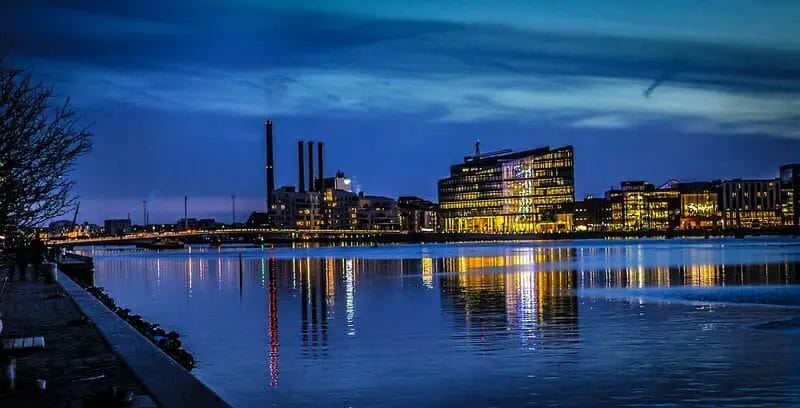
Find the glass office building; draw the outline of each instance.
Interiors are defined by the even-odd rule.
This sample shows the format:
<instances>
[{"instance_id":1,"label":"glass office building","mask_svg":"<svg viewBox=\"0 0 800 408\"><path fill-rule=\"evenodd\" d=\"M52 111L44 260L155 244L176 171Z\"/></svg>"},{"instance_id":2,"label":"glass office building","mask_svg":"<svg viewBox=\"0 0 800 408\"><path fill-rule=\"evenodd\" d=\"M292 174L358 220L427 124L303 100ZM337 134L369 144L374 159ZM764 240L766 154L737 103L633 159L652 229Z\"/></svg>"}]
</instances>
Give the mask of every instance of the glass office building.
<instances>
[{"instance_id":1,"label":"glass office building","mask_svg":"<svg viewBox=\"0 0 800 408\"><path fill-rule=\"evenodd\" d=\"M530 233L565 232L572 229L569 205L574 202L574 160L572 145L554 149L547 147L519 152L503 151L481 155L477 148L475 156L466 156L463 163L451 166L450 176L439 181L438 188L442 224L445 232L472 233Z\"/></svg>"}]
</instances>

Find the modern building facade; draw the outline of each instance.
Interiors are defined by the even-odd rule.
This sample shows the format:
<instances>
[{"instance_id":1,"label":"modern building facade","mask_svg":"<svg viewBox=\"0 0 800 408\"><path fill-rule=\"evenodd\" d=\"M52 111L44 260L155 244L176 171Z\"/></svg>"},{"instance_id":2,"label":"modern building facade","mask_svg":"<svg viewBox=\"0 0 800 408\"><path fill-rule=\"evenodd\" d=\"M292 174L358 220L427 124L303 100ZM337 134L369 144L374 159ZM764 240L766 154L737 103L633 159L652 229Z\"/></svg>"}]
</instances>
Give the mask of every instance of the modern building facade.
<instances>
[{"instance_id":1,"label":"modern building facade","mask_svg":"<svg viewBox=\"0 0 800 408\"><path fill-rule=\"evenodd\" d=\"M680 207L680 194L673 182L657 188L652 184L644 181L623 181L619 190L612 189L607 192L606 196L609 202L611 216L608 225L608 230L615 231L662 231L674 229L678 226Z\"/></svg>"},{"instance_id":2,"label":"modern building facade","mask_svg":"<svg viewBox=\"0 0 800 408\"><path fill-rule=\"evenodd\" d=\"M572 230L572 215L567 207L574 202L574 154L572 145L551 150L547 147L519 152L503 151L481 155L476 145L476 155L465 157L464 162L450 167L450 176L438 182L438 191L442 224L444 232L467 233L535 233L567 231Z\"/></svg>"},{"instance_id":3,"label":"modern building facade","mask_svg":"<svg viewBox=\"0 0 800 408\"><path fill-rule=\"evenodd\" d=\"M787 226L800 227L800 163L794 163L780 167L780 202L782 225Z\"/></svg>"},{"instance_id":4,"label":"modern building facade","mask_svg":"<svg viewBox=\"0 0 800 408\"><path fill-rule=\"evenodd\" d=\"M782 224L780 208L780 179L770 179L752 180L734 179L721 182L719 189L720 199L720 209L722 213L722 228L751 228L774 227Z\"/></svg>"},{"instance_id":5,"label":"modern building facade","mask_svg":"<svg viewBox=\"0 0 800 408\"><path fill-rule=\"evenodd\" d=\"M699 229L711 229L721 227L721 216L719 205L718 182L693 182L691 183L681 183L678 187L680 194L680 229L684 230Z\"/></svg>"}]
</instances>

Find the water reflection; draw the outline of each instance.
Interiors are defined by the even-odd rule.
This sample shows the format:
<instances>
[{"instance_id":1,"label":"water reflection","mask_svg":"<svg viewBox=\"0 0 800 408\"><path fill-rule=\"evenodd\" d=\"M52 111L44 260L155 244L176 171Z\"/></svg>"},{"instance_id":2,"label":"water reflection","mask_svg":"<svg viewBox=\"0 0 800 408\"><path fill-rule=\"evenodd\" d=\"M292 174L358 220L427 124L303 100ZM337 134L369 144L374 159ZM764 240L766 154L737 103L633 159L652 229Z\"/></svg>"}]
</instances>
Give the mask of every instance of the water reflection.
<instances>
[{"instance_id":1,"label":"water reflection","mask_svg":"<svg viewBox=\"0 0 800 408\"><path fill-rule=\"evenodd\" d=\"M277 277L277 261L273 258L269 258L269 278L268 301L268 313L269 321L268 325L269 331L269 361L270 385L276 389L278 385L279 369L278 365L279 349L278 322L278 300Z\"/></svg>"},{"instance_id":2,"label":"water reflection","mask_svg":"<svg viewBox=\"0 0 800 408\"><path fill-rule=\"evenodd\" d=\"M186 343L199 360L198 375L237 406L271 399L289 405L371 405L388 387L405 386L394 395L412 406L424 394L432 405L448 399L447 389L466 395L479 383L486 395L501 395L508 399L475 401L480 405L523 405L530 402L562 401L562 385L586 387L586 395L608 395L607 386L628 403L659 403L646 398L649 382L630 375L614 386L614 374L629 372L646 377L647 373L634 367L651 367L653 384L659 378L691 378L673 392L675 398L690 398L746 376L735 367L750 367L758 361L731 361L754 347L772 348L755 334L737 331L751 323L746 318L761 314L780 321L780 312L708 312L702 308L671 309L669 297L652 305L635 302L641 293L676 289L692 291L725 287L742 288L800 285L800 267L787 255L763 259L756 253L750 262L727 262L739 256L716 248L654 248L640 245L580 247L512 246L487 254L469 247L458 250L458 256L437 256L437 248L422 247L388 259L349 257L278 256L270 251L200 251L151 254L116 252L106 255L94 253L98 285L109 289L118 302L165 326L186 334ZM777 363L759 376L772 385L771 376L781 376L778 383L792 384L794 370ZM604 374L595 387L568 378L594 378L596 373ZM626 297L603 295L614 291L637 294ZM573 398L574 405L593 402ZM659 360L649 361L654 348ZM598 399L611 405L620 401ZM748 339L747 348L736 343ZM240 275L239 252L243 254Z\"/></svg>"}]
</instances>

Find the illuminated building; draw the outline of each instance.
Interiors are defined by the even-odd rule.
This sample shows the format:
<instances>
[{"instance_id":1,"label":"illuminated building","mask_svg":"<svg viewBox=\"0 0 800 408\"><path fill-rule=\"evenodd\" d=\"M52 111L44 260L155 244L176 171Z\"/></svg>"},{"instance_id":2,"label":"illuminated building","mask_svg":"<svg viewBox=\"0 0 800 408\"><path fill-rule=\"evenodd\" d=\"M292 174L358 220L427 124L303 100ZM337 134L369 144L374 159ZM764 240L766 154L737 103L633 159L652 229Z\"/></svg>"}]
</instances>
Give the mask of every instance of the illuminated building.
<instances>
[{"instance_id":1,"label":"illuminated building","mask_svg":"<svg viewBox=\"0 0 800 408\"><path fill-rule=\"evenodd\" d=\"M662 230L674 229L677 225L680 203L679 198L680 194L672 181L656 189L652 184L642 181L622 181L620 190L610 190L607 194L610 198L611 202L612 220L610 229L631 231Z\"/></svg>"},{"instance_id":2,"label":"illuminated building","mask_svg":"<svg viewBox=\"0 0 800 408\"><path fill-rule=\"evenodd\" d=\"M623 194L621 190L612 189L606 192L606 200L608 201L610 210L610 218L607 224L607 229L610 231L620 231L624 229L624 221Z\"/></svg>"},{"instance_id":3,"label":"illuminated building","mask_svg":"<svg viewBox=\"0 0 800 408\"><path fill-rule=\"evenodd\" d=\"M680 214L680 229L695 229L714 228L720 226L721 220L719 208L719 199L716 184L709 182L694 182L692 183L681 183L678 188L680 192L680 201L681 205Z\"/></svg>"},{"instance_id":4,"label":"illuminated building","mask_svg":"<svg viewBox=\"0 0 800 408\"><path fill-rule=\"evenodd\" d=\"M646 207L646 201L645 197L648 192L655 189L652 184L642 181L623 181L621 184L622 191L623 211L623 229L631 231L637 231L645 229Z\"/></svg>"},{"instance_id":5,"label":"illuminated building","mask_svg":"<svg viewBox=\"0 0 800 408\"><path fill-rule=\"evenodd\" d=\"M438 182L438 191L442 224L445 232L468 233L533 233L570 231L572 216L566 207L574 202L574 158L572 145L551 150L547 147L514 153L508 150L485 154L481 154L477 143L475 155L465 157L464 162L450 167L450 176Z\"/></svg>"},{"instance_id":6,"label":"illuminated building","mask_svg":"<svg viewBox=\"0 0 800 408\"><path fill-rule=\"evenodd\" d=\"M322 212L324 225L328 229L357 229L357 224L356 215L359 203L359 198L357 194L343 190L329 188L321 193L322 197Z\"/></svg>"},{"instance_id":7,"label":"illuminated building","mask_svg":"<svg viewBox=\"0 0 800 408\"><path fill-rule=\"evenodd\" d=\"M735 179L721 182L720 187L720 199L723 228L756 228L777 226L781 224L781 218L779 208L780 184L778 179L750 180Z\"/></svg>"},{"instance_id":8,"label":"illuminated building","mask_svg":"<svg viewBox=\"0 0 800 408\"><path fill-rule=\"evenodd\" d=\"M413 232L433 232L438 230L438 205L434 203L418 197L410 196L401 196L398 200L398 206L400 213L400 222L402 230Z\"/></svg>"},{"instance_id":9,"label":"illuminated building","mask_svg":"<svg viewBox=\"0 0 800 408\"><path fill-rule=\"evenodd\" d=\"M780 200L782 223L786 226L791 226L800 227L800 163L784 165L780 169Z\"/></svg>"},{"instance_id":10,"label":"illuminated building","mask_svg":"<svg viewBox=\"0 0 800 408\"><path fill-rule=\"evenodd\" d=\"M575 231L604 231L608 229L609 221L611 217L611 202L607 199L588 196L584 200L575 202L573 208L573 220Z\"/></svg>"},{"instance_id":11,"label":"illuminated building","mask_svg":"<svg viewBox=\"0 0 800 408\"><path fill-rule=\"evenodd\" d=\"M671 230L677 228L679 222L680 208L680 194L674 184L668 184L651 191L647 196L647 211L644 226L645 229L654 230Z\"/></svg>"},{"instance_id":12,"label":"illuminated building","mask_svg":"<svg viewBox=\"0 0 800 408\"><path fill-rule=\"evenodd\" d=\"M274 195L274 202L272 212L270 216L272 225L279 228L318 229L324 228L323 210L322 209L320 193L311 191L303 192L296 192L294 186L285 186L278 189Z\"/></svg>"}]
</instances>

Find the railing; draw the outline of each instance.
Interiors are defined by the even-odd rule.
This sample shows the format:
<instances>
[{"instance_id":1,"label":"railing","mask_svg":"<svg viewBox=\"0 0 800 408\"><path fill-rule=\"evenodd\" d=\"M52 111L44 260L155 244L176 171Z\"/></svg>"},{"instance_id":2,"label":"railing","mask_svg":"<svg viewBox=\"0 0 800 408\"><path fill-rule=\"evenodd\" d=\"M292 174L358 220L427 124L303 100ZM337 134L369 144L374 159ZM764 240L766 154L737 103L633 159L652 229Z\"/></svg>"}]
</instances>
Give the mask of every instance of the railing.
<instances>
[{"instance_id":1,"label":"railing","mask_svg":"<svg viewBox=\"0 0 800 408\"><path fill-rule=\"evenodd\" d=\"M169 232L156 232L129 234L120 236L54 240L50 240L49 243L55 245L106 242L114 242L138 240L148 240L162 238L174 238L213 235L248 234L291 235L327 235L350 236L362 236L367 235L371 236L384 235L403 235L408 233L407 231L393 230L340 230L318 229L313 230L299 229L274 229L252 228L233 228L229 229L207 230L193 230Z\"/></svg>"}]
</instances>

